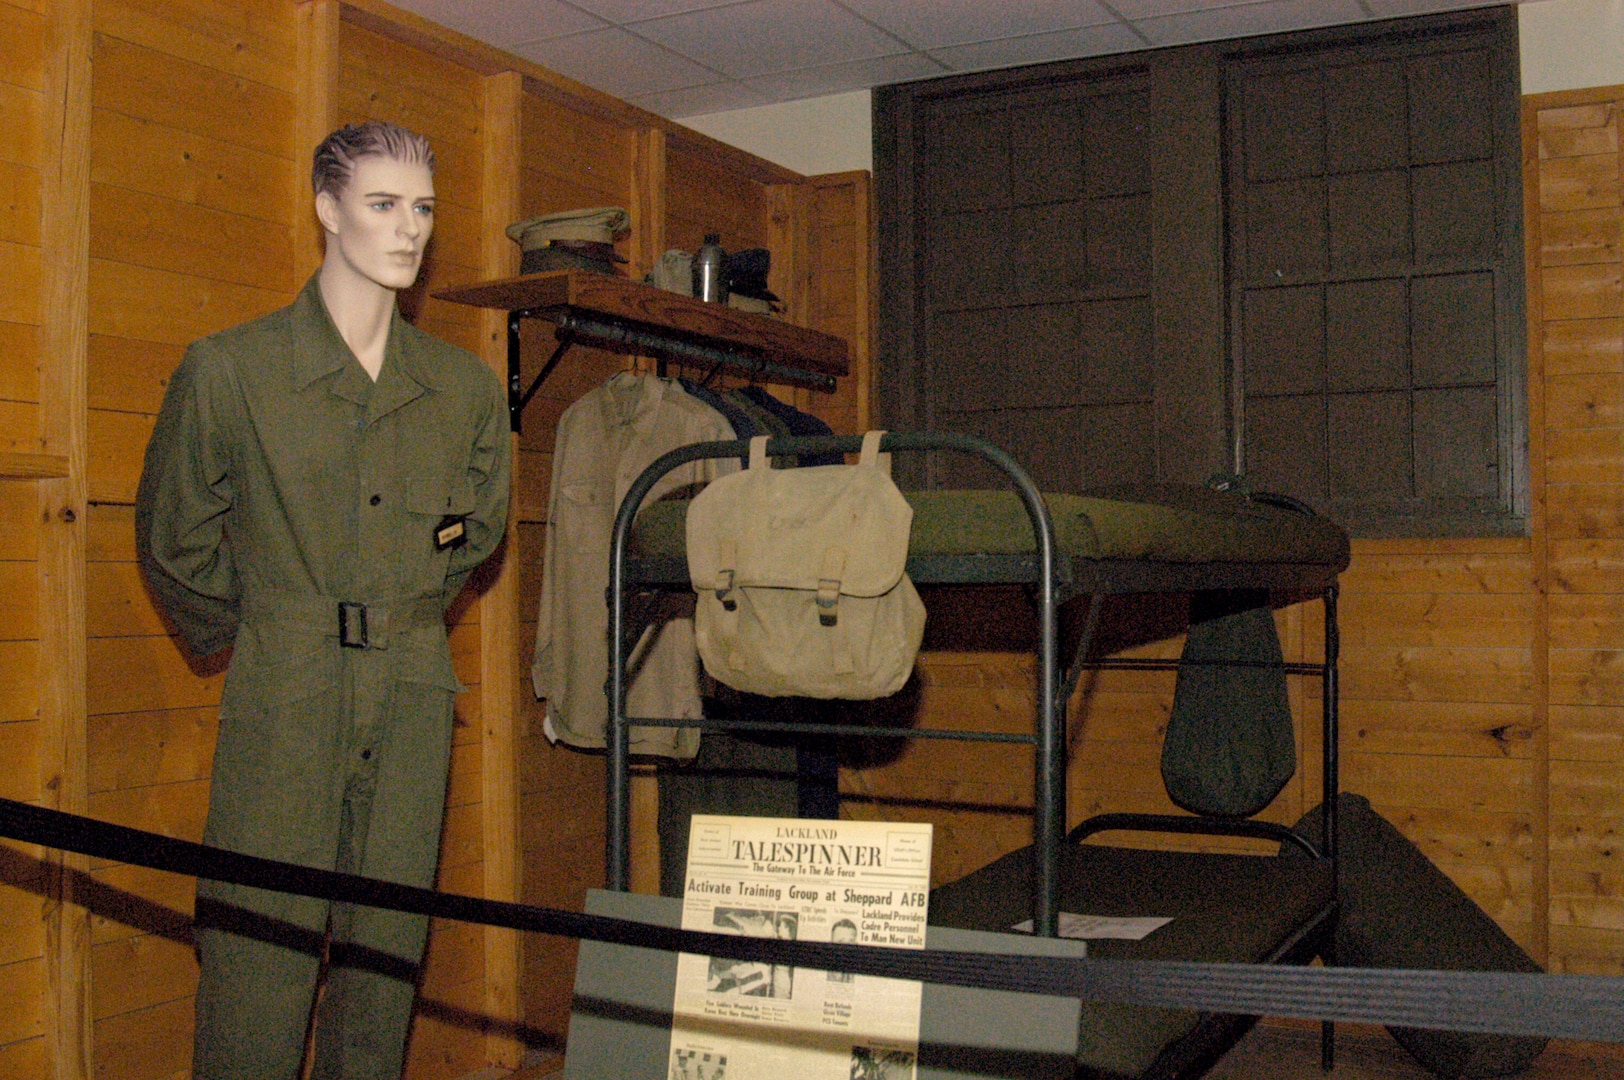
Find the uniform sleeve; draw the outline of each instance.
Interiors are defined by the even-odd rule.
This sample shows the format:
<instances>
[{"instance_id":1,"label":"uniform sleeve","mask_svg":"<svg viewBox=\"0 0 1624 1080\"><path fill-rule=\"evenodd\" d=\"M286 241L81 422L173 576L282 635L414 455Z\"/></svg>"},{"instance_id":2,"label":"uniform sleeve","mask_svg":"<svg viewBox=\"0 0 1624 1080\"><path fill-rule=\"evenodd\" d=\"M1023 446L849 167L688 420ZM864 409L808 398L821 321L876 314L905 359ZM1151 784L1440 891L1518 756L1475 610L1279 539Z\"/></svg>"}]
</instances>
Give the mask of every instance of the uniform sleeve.
<instances>
[{"instance_id":1,"label":"uniform sleeve","mask_svg":"<svg viewBox=\"0 0 1624 1080\"><path fill-rule=\"evenodd\" d=\"M225 521L234 502L228 452L214 407L199 379L201 357L195 345L172 376L146 453L136 501L136 545L139 562L155 597L194 656L208 656L231 644L237 631L240 585L225 537Z\"/></svg>"},{"instance_id":2,"label":"uniform sleeve","mask_svg":"<svg viewBox=\"0 0 1624 1080\"><path fill-rule=\"evenodd\" d=\"M469 481L474 493L474 508L464 521L468 542L453 551L449 569L446 597L455 596L470 572L494 552L505 536L510 492L511 439L504 388L494 374L481 366L482 384L486 389L476 421L467 467Z\"/></svg>"}]
</instances>

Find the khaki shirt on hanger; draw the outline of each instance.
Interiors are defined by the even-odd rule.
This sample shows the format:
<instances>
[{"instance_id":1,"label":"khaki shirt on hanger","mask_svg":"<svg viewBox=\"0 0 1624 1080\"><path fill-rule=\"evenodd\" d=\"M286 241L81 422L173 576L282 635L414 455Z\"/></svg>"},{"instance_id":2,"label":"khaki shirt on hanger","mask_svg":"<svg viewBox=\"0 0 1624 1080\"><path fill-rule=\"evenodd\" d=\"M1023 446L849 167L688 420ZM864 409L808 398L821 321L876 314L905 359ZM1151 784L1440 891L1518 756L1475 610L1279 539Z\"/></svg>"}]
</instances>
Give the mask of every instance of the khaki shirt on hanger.
<instances>
[{"instance_id":1,"label":"khaki shirt on hanger","mask_svg":"<svg viewBox=\"0 0 1624 1080\"><path fill-rule=\"evenodd\" d=\"M607 727L608 614L605 600L613 520L627 491L640 472L666 451L694 442L734 439L733 430L721 414L683 391L676 381L622 372L573 403L560 419L554 456L533 675L535 693L548 701L546 729L550 738L580 747L603 748ZM644 636L631 664L635 669L627 699L629 716L701 717L698 656L693 638L691 597L673 597L683 606ZM689 759L698 750L697 729L632 728L631 752ZM693 462L668 474L655 485L644 503L739 468L736 459Z\"/></svg>"}]
</instances>

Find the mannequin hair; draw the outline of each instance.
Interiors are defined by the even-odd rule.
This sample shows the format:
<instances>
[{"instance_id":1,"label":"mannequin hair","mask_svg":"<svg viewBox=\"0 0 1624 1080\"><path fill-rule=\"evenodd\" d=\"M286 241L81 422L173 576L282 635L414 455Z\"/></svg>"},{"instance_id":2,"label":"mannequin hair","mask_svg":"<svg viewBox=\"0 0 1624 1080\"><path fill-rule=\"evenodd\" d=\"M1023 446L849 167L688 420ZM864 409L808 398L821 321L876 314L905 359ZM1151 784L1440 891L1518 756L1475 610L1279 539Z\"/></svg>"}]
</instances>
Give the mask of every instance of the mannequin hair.
<instances>
[{"instance_id":1,"label":"mannequin hair","mask_svg":"<svg viewBox=\"0 0 1624 1080\"><path fill-rule=\"evenodd\" d=\"M336 198L343 194L353 176L357 161L367 157L384 157L407 163L424 164L433 174L435 163L434 154L426 138L397 125L380 121L368 121L358 124L346 125L327 136L316 149L313 157L312 186L315 194L328 193Z\"/></svg>"}]
</instances>

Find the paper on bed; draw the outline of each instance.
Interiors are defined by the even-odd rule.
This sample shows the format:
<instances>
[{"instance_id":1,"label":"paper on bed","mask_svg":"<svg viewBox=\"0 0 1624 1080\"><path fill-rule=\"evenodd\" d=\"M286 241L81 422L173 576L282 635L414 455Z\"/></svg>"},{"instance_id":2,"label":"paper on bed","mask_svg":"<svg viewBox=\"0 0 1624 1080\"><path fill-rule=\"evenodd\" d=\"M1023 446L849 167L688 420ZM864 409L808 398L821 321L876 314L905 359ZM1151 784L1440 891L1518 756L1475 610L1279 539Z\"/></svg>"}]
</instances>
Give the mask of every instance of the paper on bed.
<instances>
[{"instance_id":1,"label":"paper on bed","mask_svg":"<svg viewBox=\"0 0 1624 1080\"><path fill-rule=\"evenodd\" d=\"M1172 917L1114 917L1060 912L1058 916L1058 935L1064 938L1091 939L1140 940L1172 921ZM1019 932L1032 933L1033 921L1028 919L1014 925L1011 929Z\"/></svg>"}]
</instances>

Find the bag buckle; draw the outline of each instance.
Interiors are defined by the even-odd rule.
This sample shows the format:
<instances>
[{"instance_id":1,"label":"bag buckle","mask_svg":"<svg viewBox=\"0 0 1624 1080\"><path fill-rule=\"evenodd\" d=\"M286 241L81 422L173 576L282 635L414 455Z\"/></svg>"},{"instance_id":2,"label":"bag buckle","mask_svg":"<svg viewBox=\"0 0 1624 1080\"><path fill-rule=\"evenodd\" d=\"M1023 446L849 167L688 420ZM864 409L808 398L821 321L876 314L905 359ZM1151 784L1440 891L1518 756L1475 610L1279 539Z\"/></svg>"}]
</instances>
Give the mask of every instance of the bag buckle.
<instances>
[{"instance_id":1,"label":"bag buckle","mask_svg":"<svg viewBox=\"0 0 1624 1080\"><path fill-rule=\"evenodd\" d=\"M736 600L729 595L732 591L734 579L734 570L723 570L718 572L718 586L714 591L716 597L723 609L730 612L736 610L737 605Z\"/></svg>"},{"instance_id":2,"label":"bag buckle","mask_svg":"<svg viewBox=\"0 0 1624 1080\"><path fill-rule=\"evenodd\" d=\"M342 647L351 648L367 648L369 644L367 618L367 607L364 603L340 601L338 605L339 639Z\"/></svg>"}]
</instances>

